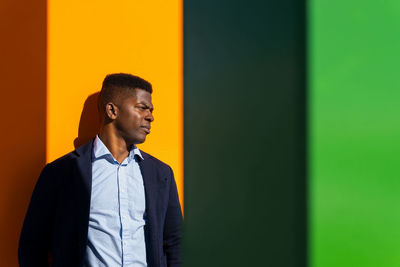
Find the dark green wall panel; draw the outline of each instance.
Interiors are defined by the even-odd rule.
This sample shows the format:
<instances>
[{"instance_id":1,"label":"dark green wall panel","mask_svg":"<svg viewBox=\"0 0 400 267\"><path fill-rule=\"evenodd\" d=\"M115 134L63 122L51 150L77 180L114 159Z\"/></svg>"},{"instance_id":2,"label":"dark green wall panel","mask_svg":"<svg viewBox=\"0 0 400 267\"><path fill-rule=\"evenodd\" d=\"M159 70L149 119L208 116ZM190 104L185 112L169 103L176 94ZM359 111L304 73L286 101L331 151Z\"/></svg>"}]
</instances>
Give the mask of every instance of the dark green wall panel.
<instances>
[{"instance_id":1,"label":"dark green wall panel","mask_svg":"<svg viewBox=\"0 0 400 267\"><path fill-rule=\"evenodd\" d=\"M184 5L184 103L185 202L184 251L185 266L306 266L306 234L305 105L304 2L292 0L277 1L273 3L265 1L203 1L185 0Z\"/></svg>"}]
</instances>

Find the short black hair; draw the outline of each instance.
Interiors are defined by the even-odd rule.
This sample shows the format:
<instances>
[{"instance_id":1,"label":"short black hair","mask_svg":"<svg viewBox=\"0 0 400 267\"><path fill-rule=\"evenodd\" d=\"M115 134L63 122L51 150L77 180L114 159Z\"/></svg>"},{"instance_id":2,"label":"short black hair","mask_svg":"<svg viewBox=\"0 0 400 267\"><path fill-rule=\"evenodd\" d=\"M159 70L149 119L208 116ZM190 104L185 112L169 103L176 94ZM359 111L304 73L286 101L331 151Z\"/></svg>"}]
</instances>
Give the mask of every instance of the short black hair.
<instances>
[{"instance_id":1,"label":"short black hair","mask_svg":"<svg viewBox=\"0 0 400 267\"><path fill-rule=\"evenodd\" d=\"M118 101L117 97L123 97L130 93L134 93L134 90L139 89L152 93L152 85L147 81L139 77L130 74L122 73L114 73L106 76L103 82L101 90L99 94L98 105L99 111L104 111L104 108L107 103L112 102Z\"/></svg>"}]
</instances>

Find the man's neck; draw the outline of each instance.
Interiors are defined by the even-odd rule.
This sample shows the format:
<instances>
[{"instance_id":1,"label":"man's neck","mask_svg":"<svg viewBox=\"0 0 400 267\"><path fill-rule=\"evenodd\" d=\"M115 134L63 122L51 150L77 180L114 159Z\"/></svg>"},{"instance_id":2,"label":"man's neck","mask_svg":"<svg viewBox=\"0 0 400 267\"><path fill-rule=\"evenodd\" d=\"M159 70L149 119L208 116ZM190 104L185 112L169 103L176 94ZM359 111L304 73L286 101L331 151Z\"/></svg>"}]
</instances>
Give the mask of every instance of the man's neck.
<instances>
[{"instance_id":1,"label":"man's neck","mask_svg":"<svg viewBox=\"0 0 400 267\"><path fill-rule=\"evenodd\" d=\"M117 136L112 129L102 128L98 135L100 139L107 148L111 153L116 160L121 164L129 155L130 150L132 147L132 145L127 144L125 140L121 137Z\"/></svg>"}]
</instances>

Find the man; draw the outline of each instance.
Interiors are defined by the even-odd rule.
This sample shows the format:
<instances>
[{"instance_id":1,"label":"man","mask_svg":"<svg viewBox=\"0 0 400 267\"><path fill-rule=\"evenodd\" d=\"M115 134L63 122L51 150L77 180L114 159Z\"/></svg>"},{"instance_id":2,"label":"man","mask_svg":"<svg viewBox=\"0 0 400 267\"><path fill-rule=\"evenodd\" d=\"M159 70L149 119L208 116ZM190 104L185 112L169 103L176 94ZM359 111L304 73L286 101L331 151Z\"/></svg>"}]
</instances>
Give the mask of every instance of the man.
<instances>
[{"instance_id":1,"label":"man","mask_svg":"<svg viewBox=\"0 0 400 267\"><path fill-rule=\"evenodd\" d=\"M151 99L152 87L150 83L136 76L121 73L108 75L105 79L98 99L101 127L98 135L87 144L45 166L36 184L26 216L19 243L19 266L84 266L180 266L180 236L182 216L176 186L171 168L155 158L137 149L136 145L144 142L154 119L152 114L153 108Z\"/></svg>"}]
</instances>

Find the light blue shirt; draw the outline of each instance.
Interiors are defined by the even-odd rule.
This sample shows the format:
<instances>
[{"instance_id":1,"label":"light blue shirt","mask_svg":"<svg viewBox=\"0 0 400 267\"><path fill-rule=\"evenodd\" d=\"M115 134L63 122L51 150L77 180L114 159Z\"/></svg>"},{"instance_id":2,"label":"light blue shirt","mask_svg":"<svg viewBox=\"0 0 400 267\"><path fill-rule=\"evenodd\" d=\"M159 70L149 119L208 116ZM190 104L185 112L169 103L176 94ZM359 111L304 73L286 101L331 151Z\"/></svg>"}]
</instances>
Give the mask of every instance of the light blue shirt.
<instances>
[{"instance_id":1,"label":"light blue shirt","mask_svg":"<svg viewBox=\"0 0 400 267\"><path fill-rule=\"evenodd\" d=\"M138 148L134 145L127 158L120 164L114 158L110 152L97 135L93 144L92 158L92 188L90 208L87 249L86 249L85 266L106 266L110 267L119 266L140 267L147 266L146 257L146 250L144 233L145 217L145 194L142 175L138 164L139 158L143 159Z\"/></svg>"}]
</instances>

